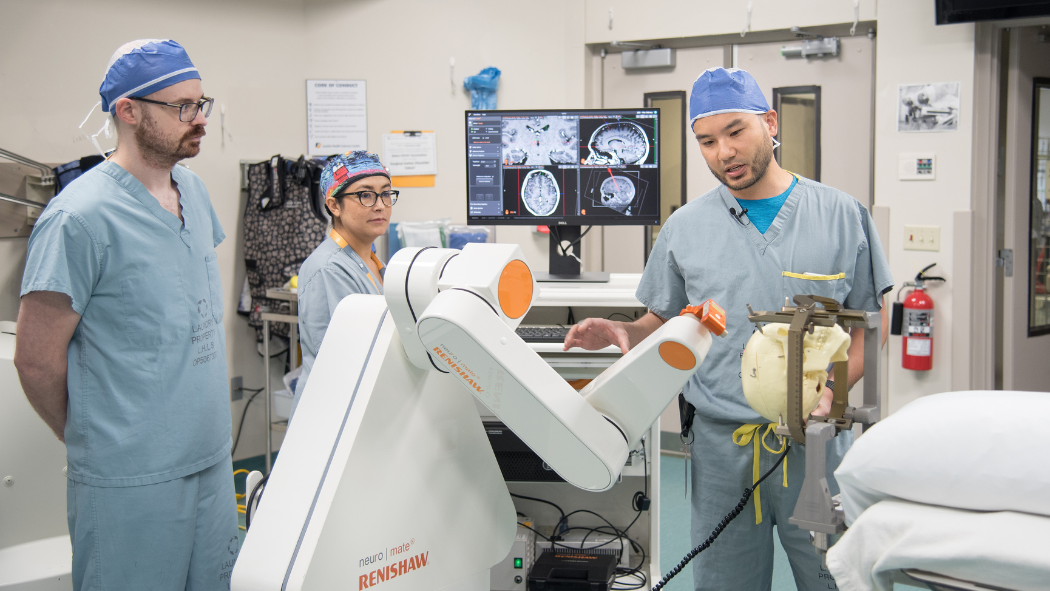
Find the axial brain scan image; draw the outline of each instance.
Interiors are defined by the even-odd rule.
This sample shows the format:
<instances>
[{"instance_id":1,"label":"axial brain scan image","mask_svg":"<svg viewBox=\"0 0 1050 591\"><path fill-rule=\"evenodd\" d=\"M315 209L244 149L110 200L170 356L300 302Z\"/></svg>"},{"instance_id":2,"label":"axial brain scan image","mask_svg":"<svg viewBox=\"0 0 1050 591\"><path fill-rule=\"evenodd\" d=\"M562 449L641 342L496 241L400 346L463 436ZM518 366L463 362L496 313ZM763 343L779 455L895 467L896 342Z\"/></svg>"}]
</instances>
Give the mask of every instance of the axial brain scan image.
<instances>
[{"instance_id":1,"label":"axial brain scan image","mask_svg":"<svg viewBox=\"0 0 1050 591\"><path fill-rule=\"evenodd\" d=\"M508 165L528 165L573 164L578 161L578 139L577 124L575 120L556 117L532 117L525 119L503 119L502 124L502 142L504 159Z\"/></svg>"},{"instance_id":2,"label":"axial brain scan image","mask_svg":"<svg viewBox=\"0 0 1050 591\"><path fill-rule=\"evenodd\" d=\"M529 172L522 183L521 192L521 198L529 212L537 216L548 216L554 212L560 200L560 189L553 174L544 169L537 169Z\"/></svg>"},{"instance_id":3,"label":"axial brain scan image","mask_svg":"<svg viewBox=\"0 0 1050 591\"><path fill-rule=\"evenodd\" d=\"M588 143L590 153L585 162L588 165L612 165L639 164L644 162L649 153L649 142L644 130L638 125L629 121L621 121L602 125L593 132Z\"/></svg>"},{"instance_id":4,"label":"axial brain scan image","mask_svg":"<svg viewBox=\"0 0 1050 591\"><path fill-rule=\"evenodd\" d=\"M605 206L614 209L620 213L624 213L635 198L636 190L634 185L628 177L622 176L610 176L603 181L600 188L601 203Z\"/></svg>"}]
</instances>

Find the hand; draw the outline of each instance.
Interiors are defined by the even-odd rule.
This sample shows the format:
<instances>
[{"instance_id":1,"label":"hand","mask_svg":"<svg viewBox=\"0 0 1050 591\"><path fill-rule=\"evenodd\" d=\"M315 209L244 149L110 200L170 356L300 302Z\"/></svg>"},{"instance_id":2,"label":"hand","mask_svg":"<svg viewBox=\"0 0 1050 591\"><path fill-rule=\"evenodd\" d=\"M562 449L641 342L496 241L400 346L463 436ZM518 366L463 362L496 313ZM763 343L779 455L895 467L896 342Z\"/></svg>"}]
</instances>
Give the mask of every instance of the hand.
<instances>
[{"instance_id":1,"label":"hand","mask_svg":"<svg viewBox=\"0 0 1050 591\"><path fill-rule=\"evenodd\" d=\"M826 416L829 414L833 400L834 392L832 388L825 387L820 400L817 406L811 414L811 416Z\"/></svg>"},{"instance_id":2,"label":"hand","mask_svg":"<svg viewBox=\"0 0 1050 591\"><path fill-rule=\"evenodd\" d=\"M620 347L622 354L626 355L630 348L630 341L623 323L600 318L588 318L572 327L565 338L563 350L566 351L573 347L578 347L588 350L600 350L612 344Z\"/></svg>"}]
</instances>

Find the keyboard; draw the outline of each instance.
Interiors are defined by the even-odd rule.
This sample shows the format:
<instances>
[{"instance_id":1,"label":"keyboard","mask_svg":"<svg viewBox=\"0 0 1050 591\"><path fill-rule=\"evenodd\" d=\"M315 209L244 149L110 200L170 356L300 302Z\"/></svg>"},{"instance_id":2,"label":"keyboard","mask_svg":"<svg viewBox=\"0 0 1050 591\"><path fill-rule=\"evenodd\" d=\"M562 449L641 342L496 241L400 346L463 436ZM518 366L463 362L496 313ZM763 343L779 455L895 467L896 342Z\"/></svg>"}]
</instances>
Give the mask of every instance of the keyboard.
<instances>
[{"instance_id":1,"label":"keyboard","mask_svg":"<svg viewBox=\"0 0 1050 591\"><path fill-rule=\"evenodd\" d=\"M518 336L527 342L559 343L563 343L570 327L552 326L536 326L522 327L520 326L514 330Z\"/></svg>"}]
</instances>

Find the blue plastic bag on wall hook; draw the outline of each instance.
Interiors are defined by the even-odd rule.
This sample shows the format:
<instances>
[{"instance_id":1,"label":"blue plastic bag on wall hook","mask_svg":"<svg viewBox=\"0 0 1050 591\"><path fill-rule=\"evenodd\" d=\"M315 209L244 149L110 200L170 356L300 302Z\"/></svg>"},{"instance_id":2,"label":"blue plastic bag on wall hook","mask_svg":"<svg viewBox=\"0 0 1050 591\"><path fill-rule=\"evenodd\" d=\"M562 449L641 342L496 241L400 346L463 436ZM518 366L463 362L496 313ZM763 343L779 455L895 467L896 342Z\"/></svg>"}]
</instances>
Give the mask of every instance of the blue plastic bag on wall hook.
<instances>
[{"instance_id":1,"label":"blue plastic bag on wall hook","mask_svg":"<svg viewBox=\"0 0 1050 591\"><path fill-rule=\"evenodd\" d=\"M497 91L501 71L497 68L491 66L480 71L477 75L464 78L464 87L471 92L472 104L472 109L487 110L493 110L497 108L496 89Z\"/></svg>"}]
</instances>

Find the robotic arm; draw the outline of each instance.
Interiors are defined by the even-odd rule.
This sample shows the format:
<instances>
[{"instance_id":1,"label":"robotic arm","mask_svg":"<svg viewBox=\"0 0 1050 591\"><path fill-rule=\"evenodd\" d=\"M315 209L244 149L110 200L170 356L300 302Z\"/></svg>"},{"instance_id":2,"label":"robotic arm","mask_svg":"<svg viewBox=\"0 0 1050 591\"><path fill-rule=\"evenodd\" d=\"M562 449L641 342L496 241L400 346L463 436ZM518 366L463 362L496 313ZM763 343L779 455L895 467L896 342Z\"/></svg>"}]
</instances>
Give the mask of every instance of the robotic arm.
<instances>
[{"instance_id":1,"label":"robotic arm","mask_svg":"<svg viewBox=\"0 0 1050 591\"><path fill-rule=\"evenodd\" d=\"M403 338L406 355L419 367L448 373L509 427L566 481L586 490L603 491L613 487L629 453L701 364L712 343L711 331L724 335L724 313L713 304L670 320L578 393L513 332L535 297L535 282L517 246L470 244L462 252L434 249L411 249L400 251L388 268L386 278L388 306Z\"/></svg>"}]
</instances>

